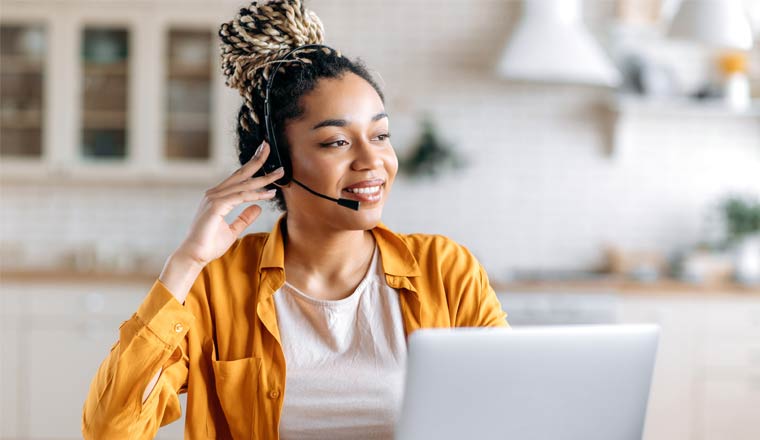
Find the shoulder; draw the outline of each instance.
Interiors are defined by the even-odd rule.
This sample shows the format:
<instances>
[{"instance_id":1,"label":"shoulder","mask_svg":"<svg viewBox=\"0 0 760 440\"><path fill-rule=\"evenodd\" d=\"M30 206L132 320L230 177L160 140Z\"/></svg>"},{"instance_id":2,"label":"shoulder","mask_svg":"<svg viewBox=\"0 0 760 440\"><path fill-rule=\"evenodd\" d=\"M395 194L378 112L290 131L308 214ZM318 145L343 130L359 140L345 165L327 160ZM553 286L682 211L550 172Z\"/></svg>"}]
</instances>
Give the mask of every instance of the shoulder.
<instances>
[{"instance_id":1,"label":"shoulder","mask_svg":"<svg viewBox=\"0 0 760 440\"><path fill-rule=\"evenodd\" d=\"M456 258L473 258L472 254L466 246L445 235L439 234L413 233L407 234L394 233L404 241L415 256L434 256L445 259Z\"/></svg>"},{"instance_id":2,"label":"shoulder","mask_svg":"<svg viewBox=\"0 0 760 440\"><path fill-rule=\"evenodd\" d=\"M429 324L465 326L500 325L504 317L494 292L490 285L484 267L466 246L449 237L439 234L412 233L414 234L396 234L406 245L419 264L422 277L414 277L412 281L420 295L421 301L426 302L426 308L432 313Z\"/></svg>"},{"instance_id":3,"label":"shoulder","mask_svg":"<svg viewBox=\"0 0 760 440\"><path fill-rule=\"evenodd\" d=\"M467 274L478 274L481 265L468 247L445 235L424 233L393 233L405 243L412 254L418 262L422 271L427 273L436 272L447 278L461 276Z\"/></svg>"}]
</instances>

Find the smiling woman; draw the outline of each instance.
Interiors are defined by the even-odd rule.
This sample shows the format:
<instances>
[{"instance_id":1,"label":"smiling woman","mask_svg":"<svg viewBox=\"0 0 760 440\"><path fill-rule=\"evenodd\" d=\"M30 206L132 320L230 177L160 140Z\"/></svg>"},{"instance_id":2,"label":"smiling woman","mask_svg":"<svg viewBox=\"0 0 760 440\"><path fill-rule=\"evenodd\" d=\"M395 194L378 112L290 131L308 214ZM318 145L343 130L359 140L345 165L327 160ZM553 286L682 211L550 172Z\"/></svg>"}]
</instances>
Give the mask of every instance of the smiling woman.
<instances>
[{"instance_id":1,"label":"smiling woman","mask_svg":"<svg viewBox=\"0 0 760 440\"><path fill-rule=\"evenodd\" d=\"M238 113L238 148L241 167L219 184L206 191L186 238L167 260L165 266L135 314L120 326L119 337L93 379L83 410L82 429L85 438L153 438L159 427L180 418L179 393L187 393L186 438L282 439L303 438L391 438L401 404L407 337L420 327L507 326L506 316L479 261L464 247L441 235L394 233L381 222L382 213L399 165L390 139L389 120L381 91L360 61L351 61L323 43L323 29L319 18L298 0L282 0L250 5L220 28L223 70L229 86L238 89L245 100ZM224 217L242 203L273 199L284 212L271 232L240 235L262 212L257 204L250 205L229 225ZM358 205L356 210L332 202L342 198ZM268 87L270 110L265 112ZM278 170L267 163L282 163Z\"/></svg>"}]
</instances>

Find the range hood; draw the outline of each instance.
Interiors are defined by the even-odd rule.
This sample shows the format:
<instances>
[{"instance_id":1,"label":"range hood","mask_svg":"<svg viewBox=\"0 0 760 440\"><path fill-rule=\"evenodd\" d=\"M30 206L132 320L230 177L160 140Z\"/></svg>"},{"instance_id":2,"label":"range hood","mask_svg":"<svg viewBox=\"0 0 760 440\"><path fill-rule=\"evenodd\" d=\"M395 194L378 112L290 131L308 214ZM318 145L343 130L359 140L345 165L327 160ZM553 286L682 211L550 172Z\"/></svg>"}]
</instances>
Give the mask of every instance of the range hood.
<instances>
[{"instance_id":1,"label":"range hood","mask_svg":"<svg viewBox=\"0 0 760 440\"><path fill-rule=\"evenodd\" d=\"M594 39L582 21L580 0L524 0L521 17L503 52L497 67L498 75L508 79L570 84L581 84L614 87L620 84L621 76L610 59Z\"/></svg>"},{"instance_id":2,"label":"range hood","mask_svg":"<svg viewBox=\"0 0 760 440\"><path fill-rule=\"evenodd\" d=\"M741 0L690 0L682 1L678 10L670 25L668 35L672 37L696 41L717 48L747 50L753 48L753 37L747 9Z\"/></svg>"}]
</instances>

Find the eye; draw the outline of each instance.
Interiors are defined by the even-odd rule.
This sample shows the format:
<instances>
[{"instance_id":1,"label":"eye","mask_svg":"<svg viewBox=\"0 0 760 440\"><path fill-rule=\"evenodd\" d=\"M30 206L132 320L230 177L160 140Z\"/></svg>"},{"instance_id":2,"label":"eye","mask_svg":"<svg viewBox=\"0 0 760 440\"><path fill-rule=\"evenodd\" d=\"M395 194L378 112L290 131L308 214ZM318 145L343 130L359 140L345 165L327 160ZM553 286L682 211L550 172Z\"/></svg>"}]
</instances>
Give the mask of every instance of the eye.
<instances>
[{"instance_id":1,"label":"eye","mask_svg":"<svg viewBox=\"0 0 760 440\"><path fill-rule=\"evenodd\" d=\"M383 138L379 140L383 141L389 139L391 137L390 133L384 133L386 134L381 134L376 137L381 138Z\"/></svg>"},{"instance_id":2,"label":"eye","mask_svg":"<svg viewBox=\"0 0 760 440\"><path fill-rule=\"evenodd\" d=\"M332 146L339 147L345 146L347 143L346 141L341 139L333 142L327 143L321 143L319 144L323 147L328 147ZM334 145L340 143L342 142L343 144L338 145Z\"/></svg>"}]
</instances>

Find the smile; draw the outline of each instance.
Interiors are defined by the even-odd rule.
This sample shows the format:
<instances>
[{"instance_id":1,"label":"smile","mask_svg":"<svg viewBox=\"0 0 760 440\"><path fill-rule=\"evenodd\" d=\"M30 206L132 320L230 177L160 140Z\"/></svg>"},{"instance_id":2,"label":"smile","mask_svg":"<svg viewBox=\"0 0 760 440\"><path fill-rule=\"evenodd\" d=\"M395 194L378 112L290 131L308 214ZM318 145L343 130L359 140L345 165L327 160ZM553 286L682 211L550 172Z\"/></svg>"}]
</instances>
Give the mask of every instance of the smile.
<instances>
[{"instance_id":1,"label":"smile","mask_svg":"<svg viewBox=\"0 0 760 440\"><path fill-rule=\"evenodd\" d=\"M343 191L344 193L348 193L349 197L348 198L356 200L361 202L370 203L380 201L382 198L384 185L377 185L368 187L345 189Z\"/></svg>"},{"instance_id":2,"label":"smile","mask_svg":"<svg viewBox=\"0 0 760 440\"><path fill-rule=\"evenodd\" d=\"M373 187L356 188L350 189L346 189L346 191L359 194L374 194L380 191L381 186L371 186Z\"/></svg>"}]
</instances>

